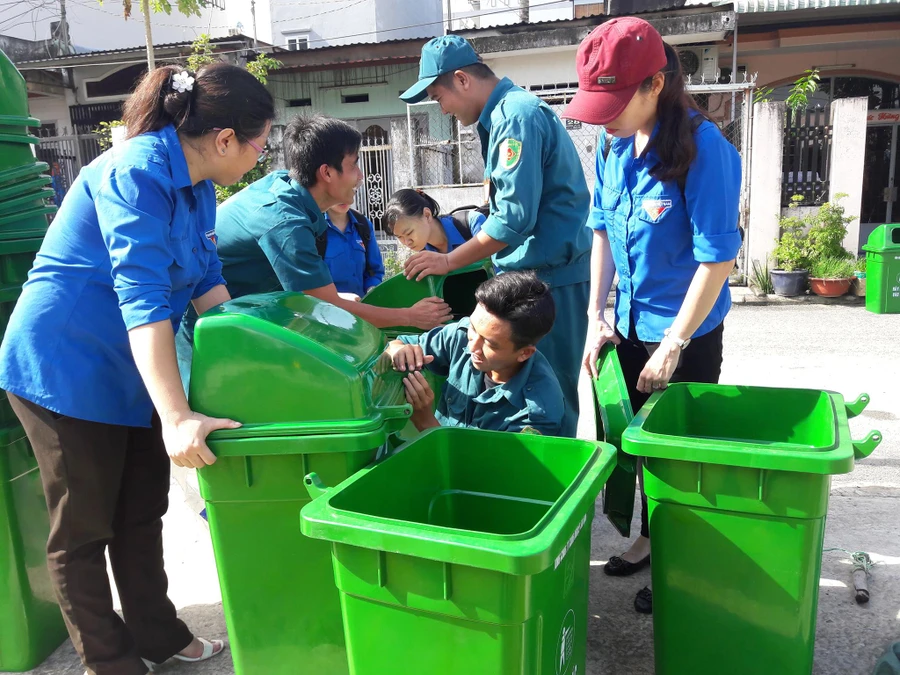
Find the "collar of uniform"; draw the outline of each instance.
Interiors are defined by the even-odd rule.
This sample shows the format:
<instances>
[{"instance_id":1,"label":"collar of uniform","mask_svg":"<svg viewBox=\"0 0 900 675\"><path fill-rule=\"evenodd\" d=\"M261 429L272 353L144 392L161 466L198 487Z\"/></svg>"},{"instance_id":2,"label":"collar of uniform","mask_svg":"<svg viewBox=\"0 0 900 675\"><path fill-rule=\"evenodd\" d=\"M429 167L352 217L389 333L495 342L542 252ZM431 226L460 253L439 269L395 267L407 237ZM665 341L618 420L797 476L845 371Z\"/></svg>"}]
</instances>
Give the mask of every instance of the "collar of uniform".
<instances>
[{"instance_id":1,"label":"collar of uniform","mask_svg":"<svg viewBox=\"0 0 900 675\"><path fill-rule=\"evenodd\" d=\"M479 403L492 403L498 401L501 397L505 398L514 405L521 408L524 404L524 398L523 391L531 375L534 362L534 357L527 360L519 371L507 382L498 384L490 389L486 388L482 393L475 397L475 401ZM484 373L478 372L483 379Z\"/></svg>"},{"instance_id":2,"label":"collar of uniform","mask_svg":"<svg viewBox=\"0 0 900 675\"><path fill-rule=\"evenodd\" d=\"M478 120L479 125L489 132L491 128L491 114L506 93L516 85L508 78L503 77L492 92Z\"/></svg>"},{"instance_id":3,"label":"collar of uniform","mask_svg":"<svg viewBox=\"0 0 900 675\"><path fill-rule=\"evenodd\" d=\"M323 212L323 217L328 227L332 228L339 233L346 234L357 229L358 221L353 217L352 211L348 211L348 225L345 231L341 232L334 224L330 216L327 212Z\"/></svg>"},{"instance_id":4,"label":"collar of uniform","mask_svg":"<svg viewBox=\"0 0 900 675\"><path fill-rule=\"evenodd\" d=\"M306 212L314 229L317 233L321 233L325 231L327 227L326 221L323 213L314 199L307 189L294 179L290 177L289 184L292 192L299 197L299 204Z\"/></svg>"},{"instance_id":5,"label":"collar of uniform","mask_svg":"<svg viewBox=\"0 0 900 675\"><path fill-rule=\"evenodd\" d=\"M173 181L178 189L192 186L192 184L186 159L179 139L176 131L173 125L169 124L161 129L159 133L160 138L168 151Z\"/></svg>"}]
</instances>

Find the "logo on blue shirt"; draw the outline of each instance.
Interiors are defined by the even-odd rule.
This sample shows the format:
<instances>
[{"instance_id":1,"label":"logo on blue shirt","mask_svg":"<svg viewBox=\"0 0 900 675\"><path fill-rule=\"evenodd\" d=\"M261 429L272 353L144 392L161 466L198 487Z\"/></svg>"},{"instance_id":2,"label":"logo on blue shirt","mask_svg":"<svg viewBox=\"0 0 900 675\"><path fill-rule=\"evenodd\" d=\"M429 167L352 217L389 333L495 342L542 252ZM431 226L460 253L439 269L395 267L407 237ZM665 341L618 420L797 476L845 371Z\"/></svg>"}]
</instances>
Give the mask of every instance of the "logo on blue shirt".
<instances>
[{"instance_id":1,"label":"logo on blue shirt","mask_svg":"<svg viewBox=\"0 0 900 675\"><path fill-rule=\"evenodd\" d=\"M213 244L217 246L217 236L214 228L205 232L206 238L210 240Z\"/></svg>"}]
</instances>

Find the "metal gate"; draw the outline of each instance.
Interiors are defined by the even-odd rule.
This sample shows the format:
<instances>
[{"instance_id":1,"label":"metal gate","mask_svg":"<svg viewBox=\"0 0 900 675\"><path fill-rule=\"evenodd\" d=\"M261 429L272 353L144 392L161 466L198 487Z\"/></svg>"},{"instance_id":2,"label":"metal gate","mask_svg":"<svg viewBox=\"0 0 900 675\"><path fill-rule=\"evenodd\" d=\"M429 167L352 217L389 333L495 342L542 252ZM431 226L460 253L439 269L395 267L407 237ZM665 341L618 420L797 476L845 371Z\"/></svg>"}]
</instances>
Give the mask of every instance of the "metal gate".
<instances>
[{"instance_id":1,"label":"metal gate","mask_svg":"<svg viewBox=\"0 0 900 675\"><path fill-rule=\"evenodd\" d=\"M42 137L35 151L36 156L39 161L47 162L50 166L50 172L53 179L53 186L56 191L55 201L60 205L63 197L71 186L83 166L87 165L102 153L99 136L95 134L77 134L46 137Z\"/></svg>"},{"instance_id":2,"label":"metal gate","mask_svg":"<svg viewBox=\"0 0 900 675\"><path fill-rule=\"evenodd\" d=\"M363 136L359 154L359 164L365 178L356 191L355 207L372 221L377 234L383 232L382 218L388 201L393 191L393 160L392 147L387 132L379 127L373 126L366 130Z\"/></svg>"}]
</instances>

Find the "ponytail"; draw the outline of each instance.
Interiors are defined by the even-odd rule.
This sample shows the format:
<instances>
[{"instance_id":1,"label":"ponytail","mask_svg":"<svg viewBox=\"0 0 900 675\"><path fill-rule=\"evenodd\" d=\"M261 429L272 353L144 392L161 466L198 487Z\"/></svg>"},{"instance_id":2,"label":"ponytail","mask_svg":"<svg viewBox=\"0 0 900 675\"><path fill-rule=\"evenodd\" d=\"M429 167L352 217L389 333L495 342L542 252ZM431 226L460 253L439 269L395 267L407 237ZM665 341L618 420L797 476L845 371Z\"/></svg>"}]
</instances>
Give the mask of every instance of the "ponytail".
<instances>
[{"instance_id":1,"label":"ponytail","mask_svg":"<svg viewBox=\"0 0 900 675\"><path fill-rule=\"evenodd\" d=\"M661 161L651 172L654 177L661 181L679 181L683 180L696 156L697 151L691 119L691 111L706 117L696 104L693 98L685 89L685 81L678 53L670 44L664 43L667 64L662 72L664 76L664 83L657 102L657 111L659 131L654 142L656 152ZM641 91L648 91L652 85L652 77L644 81L641 86Z\"/></svg>"},{"instance_id":2,"label":"ponytail","mask_svg":"<svg viewBox=\"0 0 900 675\"><path fill-rule=\"evenodd\" d=\"M430 209L432 216L436 218L440 217L440 207L436 200L421 190L407 188L399 190L393 194L385 209L383 223L388 233L393 235L393 229L396 222L402 218L418 218L422 216L425 208Z\"/></svg>"},{"instance_id":3,"label":"ponytail","mask_svg":"<svg viewBox=\"0 0 900 675\"><path fill-rule=\"evenodd\" d=\"M202 67L196 74L187 72L182 66L169 65L154 69L145 75L125 105L123 119L129 138L148 132L157 131L170 124L180 133L193 138L216 128L231 128L242 142L263 134L267 124L275 117L274 102L270 93L256 78L243 68L224 63L214 63Z\"/></svg>"}]
</instances>

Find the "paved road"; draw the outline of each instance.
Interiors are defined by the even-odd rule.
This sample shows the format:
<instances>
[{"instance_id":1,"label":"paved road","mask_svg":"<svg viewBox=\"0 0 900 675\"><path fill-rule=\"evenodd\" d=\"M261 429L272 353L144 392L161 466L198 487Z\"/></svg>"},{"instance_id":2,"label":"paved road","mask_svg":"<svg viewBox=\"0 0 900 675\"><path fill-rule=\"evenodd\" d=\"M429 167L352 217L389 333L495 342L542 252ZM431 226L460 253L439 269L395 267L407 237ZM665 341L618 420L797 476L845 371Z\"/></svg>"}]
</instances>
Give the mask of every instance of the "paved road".
<instances>
[{"instance_id":1,"label":"paved road","mask_svg":"<svg viewBox=\"0 0 900 675\"><path fill-rule=\"evenodd\" d=\"M872 601L863 607L853 602L848 557L836 552L824 553L820 596L815 675L870 675L876 657L891 641L900 640L900 534L897 515L900 510L900 393L895 385L900 379L900 316L874 316L859 307L808 305L735 307L727 322L724 383L826 388L854 397L865 390L873 399L868 411L850 423L857 437L876 427L886 436L883 445L851 474L835 477L825 546L868 551L878 563L871 583ZM650 581L647 570L627 579L607 579L599 569L608 557L621 551L625 543L599 513L595 520L590 595L589 675L652 675L652 620L632 611L633 594ZM165 542L172 597L187 622L198 634L213 638L226 636L208 532L185 504L179 487L173 483L172 506L166 519ZM68 642L32 675L79 675L83 672ZM232 675L234 671L228 655L203 664L166 666L160 671L188 675ZM582 428L589 434L593 421L584 418Z\"/></svg>"}]
</instances>

